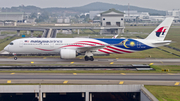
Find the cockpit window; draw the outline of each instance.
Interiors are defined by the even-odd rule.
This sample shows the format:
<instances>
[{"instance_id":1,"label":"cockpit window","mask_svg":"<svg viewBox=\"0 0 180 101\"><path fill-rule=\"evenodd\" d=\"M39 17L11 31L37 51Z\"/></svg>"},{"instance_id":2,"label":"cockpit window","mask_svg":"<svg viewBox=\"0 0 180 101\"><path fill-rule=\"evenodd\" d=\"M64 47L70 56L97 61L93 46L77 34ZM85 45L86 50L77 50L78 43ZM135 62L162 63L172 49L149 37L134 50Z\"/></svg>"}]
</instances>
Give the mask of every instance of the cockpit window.
<instances>
[{"instance_id":1,"label":"cockpit window","mask_svg":"<svg viewBox=\"0 0 180 101\"><path fill-rule=\"evenodd\" d=\"M10 45L13 45L13 42L11 42Z\"/></svg>"}]
</instances>

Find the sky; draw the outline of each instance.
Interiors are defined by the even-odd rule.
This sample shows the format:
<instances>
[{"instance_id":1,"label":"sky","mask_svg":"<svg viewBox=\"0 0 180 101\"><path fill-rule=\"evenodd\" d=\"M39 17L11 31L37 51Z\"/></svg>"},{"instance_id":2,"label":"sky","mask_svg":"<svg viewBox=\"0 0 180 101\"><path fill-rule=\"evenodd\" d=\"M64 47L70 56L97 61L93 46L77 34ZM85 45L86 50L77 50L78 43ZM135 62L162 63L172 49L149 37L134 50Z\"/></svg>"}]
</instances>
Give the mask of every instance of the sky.
<instances>
[{"instance_id":1,"label":"sky","mask_svg":"<svg viewBox=\"0 0 180 101\"><path fill-rule=\"evenodd\" d=\"M135 6L147 8L159 10L165 10L163 11L175 9L180 9L180 0L1 0L0 5L1 9L3 7L9 7L23 5L28 6L26 5L31 5L43 8L50 7L76 7L85 5L90 3L97 2L101 2L115 4L124 5L128 5L128 3L133 6Z\"/></svg>"}]
</instances>

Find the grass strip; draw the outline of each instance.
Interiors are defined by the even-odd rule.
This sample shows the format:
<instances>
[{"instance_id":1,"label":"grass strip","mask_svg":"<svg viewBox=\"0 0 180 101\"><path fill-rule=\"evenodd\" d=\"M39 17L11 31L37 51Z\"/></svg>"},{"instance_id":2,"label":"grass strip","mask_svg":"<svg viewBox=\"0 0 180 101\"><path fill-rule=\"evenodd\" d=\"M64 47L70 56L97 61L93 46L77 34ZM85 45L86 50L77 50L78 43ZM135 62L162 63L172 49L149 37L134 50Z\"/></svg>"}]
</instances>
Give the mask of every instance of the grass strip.
<instances>
[{"instance_id":1,"label":"grass strip","mask_svg":"<svg viewBox=\"0 0 180 101\"><path fill-rule=\"evenodd\" d=\"M180 95L179 97L180 93L180 86L145 86L145 88L146 88L160 101L180 101Z\"/></svg>"}]
</instances>

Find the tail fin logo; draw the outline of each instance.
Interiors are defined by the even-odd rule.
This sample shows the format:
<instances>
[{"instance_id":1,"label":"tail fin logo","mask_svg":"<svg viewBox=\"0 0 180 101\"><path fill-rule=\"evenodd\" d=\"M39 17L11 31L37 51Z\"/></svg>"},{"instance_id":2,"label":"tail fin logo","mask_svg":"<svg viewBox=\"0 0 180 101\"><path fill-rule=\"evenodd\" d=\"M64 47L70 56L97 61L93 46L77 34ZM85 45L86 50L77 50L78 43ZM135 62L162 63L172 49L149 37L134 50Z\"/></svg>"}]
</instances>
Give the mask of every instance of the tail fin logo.
<instances>
[{"instance_id":1,"label":"tail fin logo","mask_svg":"<svg viewBox=\"0 0 180 101\"><path fill-rule=\"evenodd\" d=\"M167 27L162 27L160 28L156 31L156 35L158 38L159 36L160 38L161 32L163 36L167 29Z\"/></svg>"}]
</instances>

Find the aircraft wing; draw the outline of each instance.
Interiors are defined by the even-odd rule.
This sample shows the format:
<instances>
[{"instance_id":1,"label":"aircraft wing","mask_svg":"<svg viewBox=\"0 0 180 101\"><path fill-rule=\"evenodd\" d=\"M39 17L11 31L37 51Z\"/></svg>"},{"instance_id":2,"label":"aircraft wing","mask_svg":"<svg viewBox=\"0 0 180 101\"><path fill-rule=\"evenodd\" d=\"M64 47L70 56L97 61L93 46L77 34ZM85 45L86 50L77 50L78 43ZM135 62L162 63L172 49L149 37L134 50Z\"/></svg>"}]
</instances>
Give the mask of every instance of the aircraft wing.
<instances>
[{"instance_id":1,"label":"aircraft wing","mask_svg":"<svg viewBox=\"0 0 180 101\"><path fill-rule=\"evenodd\" d=\"M105 48L107 45L103 45L99 46L89 46L77 48L78 51L95 51L99 49Z\"/></svg>"},{"instance_id":2,"label":"aircraft wing","mask_svg":"<svg viewBox=\"0 0 180 101\"><path fill-rule=\"evenodd\" d=\"M66 47L66 48L68 48L68 49L74 49L74 50L77 50L78 52L84 52L84 51L97 51L99 49L105 48L106 46L109 46L109 45L83 46L83 47L79 46L78 45L73 47ZM65 48L65 47L64 47Z\"/></svg>"}]
</instances>

